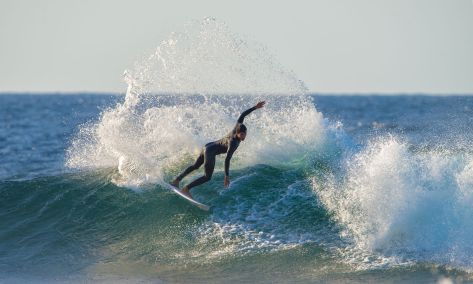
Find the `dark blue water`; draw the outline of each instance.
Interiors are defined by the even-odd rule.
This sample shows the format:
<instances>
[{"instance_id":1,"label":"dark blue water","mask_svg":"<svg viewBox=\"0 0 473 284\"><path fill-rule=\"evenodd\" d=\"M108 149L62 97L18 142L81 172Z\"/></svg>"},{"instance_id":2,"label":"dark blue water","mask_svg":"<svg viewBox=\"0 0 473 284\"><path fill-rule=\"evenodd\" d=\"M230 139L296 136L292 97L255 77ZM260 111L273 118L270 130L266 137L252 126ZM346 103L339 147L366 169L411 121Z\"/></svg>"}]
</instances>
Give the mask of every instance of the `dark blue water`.
<instances>
[{"instance_id":1,"label":"dark blue water","mask_svg":"<svg viewBox=\"0 0 473 284\"><path fill-rule=\"evenodd\" d=\"M285 282L433 282L445 278L470 281L473 255L472 229L473 173L472 145L473 97L397 96L311 96L317 110L324 116L325 139L315 151L296 151L291 153L303 153L288 164L261 161L236 168L232 172L234 186L227 191L221 191L222 172L217 171L212 181L196 193L196 198L214 207L211 213L201 212L158 186L144 182L138 188L119 182L126 177L117 164L97 162L93 167L66 166L74 151L85 147L74 146L74 141L92 145L101 145L95 142L88 144L77 138L121 140L120 136L107 136L113 128L92 135L80 136L89 126L106 125L104 113L117 111L125 98L111 95L15 95L0 95L0 282L80 282L87 281L120 282ZM142 147L155 147L138 141L123 149L117 144L113 151L139 154ZM185 160L164 171L167 179L193 159L191 153ZM143 112L153 108L145 102L141 107ZM151 126L147 135L155 135ZM377 204L384 204L385 208L376 209ZM144 120L144 126L155 120Z\"/></svg>"},{"instance_id":2,"label":"dark blue water","mask_svg":"<svg viewBox=\"0 0 473 284\"><path fill-rule=\"evenodd\" d=\"M0 177L5 178L10 177L25 178L43 175L57 174L64 170L64 154L69 144L72 134L78 130L78 125L97 118L103 109L113 105L118 100L123 99L117 96L107 95L0 95L1 129L0 127L1 159Z\"/></svg>"}]
</instances>

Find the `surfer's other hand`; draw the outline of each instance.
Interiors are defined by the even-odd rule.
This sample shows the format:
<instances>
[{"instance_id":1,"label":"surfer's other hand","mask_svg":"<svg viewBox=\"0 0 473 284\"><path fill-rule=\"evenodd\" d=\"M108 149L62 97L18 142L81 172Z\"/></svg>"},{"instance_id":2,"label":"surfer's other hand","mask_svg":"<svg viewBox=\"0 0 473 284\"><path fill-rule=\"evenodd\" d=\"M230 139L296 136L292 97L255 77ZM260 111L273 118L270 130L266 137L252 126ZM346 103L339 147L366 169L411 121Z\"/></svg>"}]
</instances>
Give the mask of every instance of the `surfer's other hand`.
<instances>
[{"instance_id":1,"label":"surfer's other hand","mask_svg":"<svg viewBox=\"0 0 473 284\"><path fill-rule=\"evenodd\" d=\"M227 187L230 185L230 180L228 176L225 176L224 179L224 186Z\"/></svg>"},{"instance_id":2,"label":"surfer's other hand","mask_svg":"<svg viewBox=\"0 0 473 284\"><path fill-rule=\"evenodd\" d=\"M257 103L255 107L258 109L263 107L264 106L266 102L265 101L261 101Z\"/></svg>"}]
</instances>

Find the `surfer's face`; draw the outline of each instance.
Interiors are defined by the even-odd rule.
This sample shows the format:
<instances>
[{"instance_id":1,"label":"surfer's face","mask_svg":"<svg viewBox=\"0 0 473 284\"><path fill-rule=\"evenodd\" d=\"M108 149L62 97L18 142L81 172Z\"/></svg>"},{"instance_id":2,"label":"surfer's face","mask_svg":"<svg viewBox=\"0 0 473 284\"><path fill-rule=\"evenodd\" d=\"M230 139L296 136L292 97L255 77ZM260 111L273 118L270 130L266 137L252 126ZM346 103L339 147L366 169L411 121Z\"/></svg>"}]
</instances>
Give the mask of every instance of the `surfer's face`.
<instances>
[{"instance_id":1,"label":"surfer's face","mask_svg":"<svg viewBox=\"0 0 473 284\"><path fill-rule=\"evenodd\" d=\"M237 136L240 141L244 141L246 137L246 133L244 132L241 132L237 133Z\"/></svg>"}]
</instances>

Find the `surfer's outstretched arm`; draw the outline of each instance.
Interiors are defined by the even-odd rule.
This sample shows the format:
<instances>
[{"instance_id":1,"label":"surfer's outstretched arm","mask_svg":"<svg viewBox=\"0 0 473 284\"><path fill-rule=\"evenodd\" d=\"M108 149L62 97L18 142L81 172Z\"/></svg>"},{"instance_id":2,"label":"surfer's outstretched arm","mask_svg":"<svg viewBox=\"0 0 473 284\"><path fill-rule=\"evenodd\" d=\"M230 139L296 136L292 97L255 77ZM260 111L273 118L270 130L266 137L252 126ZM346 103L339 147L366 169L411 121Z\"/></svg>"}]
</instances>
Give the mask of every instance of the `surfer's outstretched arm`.
<instances>
[{"instance_id":1,"label":"surfer's outstretched arm","mask_svg":"<svg viewBox=\"0 0 473 284\"><path fill-rule=\"evenodd\" d=\"M260 101L262 102L259 102L253 107L243 112L238 119L237 123L243 123L245 117L253 111L257 109L261 108L265 105L265 101Z\"/></svg>"},{"instance_id":2,"label":"surfer's outstretched arm","mask_svg":"<svg viewBox=\"0 0 473 284\"><path fill-rule=\"evenodd\" d=\"M243 125L244 118L253 111L257 109L261 108L265 105L265 101L260 101L253 107L243 112L238 119L235 127L232 132L233 137L227 151L227 155L225 161L225 168L224 187L228 187L230 183L229 175L229 171L230 161L234 151L237 149L240 141L244 141L246 136L246 126Z\"/></svg>"}]
</instances>

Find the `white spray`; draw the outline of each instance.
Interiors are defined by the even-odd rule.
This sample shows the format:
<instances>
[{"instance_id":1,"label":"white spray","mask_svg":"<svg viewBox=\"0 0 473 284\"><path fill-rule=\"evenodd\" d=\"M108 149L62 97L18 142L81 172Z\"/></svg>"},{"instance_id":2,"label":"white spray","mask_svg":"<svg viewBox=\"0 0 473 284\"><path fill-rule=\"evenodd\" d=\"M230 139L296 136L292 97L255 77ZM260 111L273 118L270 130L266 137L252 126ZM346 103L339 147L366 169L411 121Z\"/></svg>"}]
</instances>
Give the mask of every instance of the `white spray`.
<instances>
[{"instance_id":1,"label":"white spray","mask_svg":"<svg viewBox=\"0 0 473 284\"><path fill-rule=\"evenodd\" d=\"M290 161L320 147L325 137L322 116L315 108L313 103L306 95L306 87L290 72L281 67L268 53L265 48L255 43L242 39L230 31L226 25L208 17L201 22L189 24L183 32L173 34L159 45L155 53L145 60L136 64L134 70L125 72L125 79L129 85L124 102L103 112L98 122L83 126L72 142L68 152L67 166L74 168L97 168L110 167L117 168L120 174L115 182L129 187L162 180L167 169L191 162L204 144L221 138L231 129L240 113L260 100L267 100L268 104L263 111L253 113L244 121L250 131L247 140L242 144L232 160L232 167L247 166L257 163L274 163Z\"/></svg>"}]
</instances>

